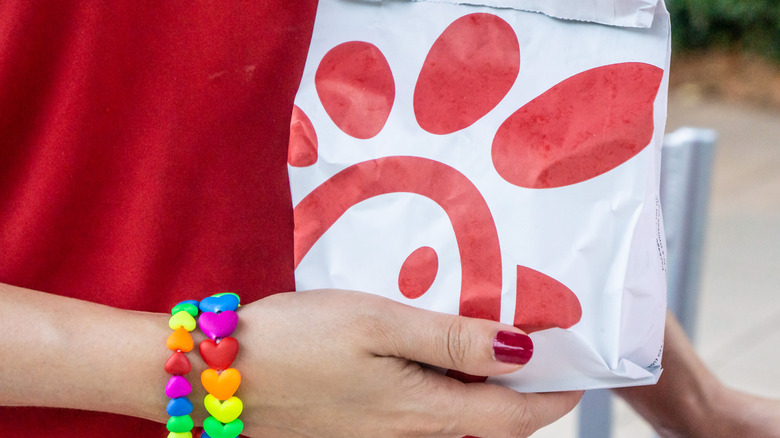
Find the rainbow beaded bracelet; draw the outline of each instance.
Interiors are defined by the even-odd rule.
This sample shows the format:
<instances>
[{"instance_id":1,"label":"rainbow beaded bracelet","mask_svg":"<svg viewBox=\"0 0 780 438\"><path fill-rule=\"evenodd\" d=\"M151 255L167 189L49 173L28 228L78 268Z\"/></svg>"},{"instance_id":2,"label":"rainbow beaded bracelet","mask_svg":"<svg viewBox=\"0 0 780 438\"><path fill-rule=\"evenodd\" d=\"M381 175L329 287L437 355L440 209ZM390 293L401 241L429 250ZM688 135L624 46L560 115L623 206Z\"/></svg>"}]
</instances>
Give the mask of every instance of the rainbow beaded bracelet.
<instances>
[{"instance_id":1,"label":"rainbow beaded bracelet","mask_svg":"<svg viewBox=\"0 0 780 438\"><path fill-rule=\"evenodd\" d=\"M173 352L165 365L165 372L171 375L165 389L165 394L171 399L167 405L166 412L170 417L167 423L167 428L169 432L168 438L192 438L193 420L189 414L193 411L193 406L187 397L190 393L192 388L184 376L191 371L191 365L185 354L193 349L193 340L190 334L197 326L195 318L199 315L199 302L190 300L182 302L173 307L169 321L169 326L174 332L167 338L166 347Z\"/></svg>"},{"instance_id":2,"label":"rainbow beaded bracelet","mask_svg":"<svg viewBox=\"0 0 780 438\"><path fill-rule=\"evenodd\" d=\"M198 322L201 329L207 338L199 344L199 352L205 363L210 367L201 374L201 383L208 393L204 400L205 408L211 416L204 421L202 438L236 438L243 430L243 422L238 418L243 410L243 403L235 394L241 382L241 375L238 370L230 367L237 356L239 345L237 340L231 336L238 324L237 310L240 306L240 298L235 293L220 293L202 300L199 305L201 313Z\"/></svg>"}]
</instances>

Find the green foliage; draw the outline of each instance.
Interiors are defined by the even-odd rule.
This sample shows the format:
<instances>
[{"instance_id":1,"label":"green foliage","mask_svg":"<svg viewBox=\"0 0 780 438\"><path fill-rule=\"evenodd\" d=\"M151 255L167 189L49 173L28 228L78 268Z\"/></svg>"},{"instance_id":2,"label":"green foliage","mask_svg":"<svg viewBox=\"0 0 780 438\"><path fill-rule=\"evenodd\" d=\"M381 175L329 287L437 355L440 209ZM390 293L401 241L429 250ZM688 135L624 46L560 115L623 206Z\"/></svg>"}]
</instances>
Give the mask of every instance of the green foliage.
<instances>
[{"instance_id":1,"label":"green foliage","mask_svg":"<svg viewBox=\"0 0 780 438\"><path fill-rule=\"evenodd\" d=\"M747 50L780 61L780 1L776 0L668 0L667 5L672 18L673 41L677 49L724 48Z\"/></svg>"}]
</instances>

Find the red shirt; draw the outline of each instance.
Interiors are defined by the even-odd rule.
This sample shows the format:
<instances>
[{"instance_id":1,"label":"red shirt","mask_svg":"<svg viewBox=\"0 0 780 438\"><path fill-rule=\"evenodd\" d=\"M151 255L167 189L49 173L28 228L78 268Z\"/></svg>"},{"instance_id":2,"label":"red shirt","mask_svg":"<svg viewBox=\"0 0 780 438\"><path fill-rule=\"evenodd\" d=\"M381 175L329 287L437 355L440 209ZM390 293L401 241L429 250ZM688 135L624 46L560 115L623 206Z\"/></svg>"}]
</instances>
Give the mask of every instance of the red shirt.
<instances>
[{"instance_id":1,"label":"red shirt","mask_svg":"<svg viewBox=\"0 0 780 438\"><path fill-rule=\"evenodd\" d=\"M0 3L0 282L130 309L165 312L179 300L202 297L218 291L236 291L246 302L293 288L292 213L286 167L289 120L312 29L317 1L191 1L7 0ZM0 408L0 435L4 437L165 437L165 425L122 416L69 410Z\"/></svg>"}]
</instances>

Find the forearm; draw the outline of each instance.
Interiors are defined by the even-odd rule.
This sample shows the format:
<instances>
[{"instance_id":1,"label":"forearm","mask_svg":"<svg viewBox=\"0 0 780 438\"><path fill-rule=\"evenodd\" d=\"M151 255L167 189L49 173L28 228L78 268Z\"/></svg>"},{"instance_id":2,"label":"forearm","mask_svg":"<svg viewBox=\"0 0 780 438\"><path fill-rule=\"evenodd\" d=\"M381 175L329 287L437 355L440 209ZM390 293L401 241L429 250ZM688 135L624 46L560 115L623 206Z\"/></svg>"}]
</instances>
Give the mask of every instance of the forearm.
<instances>
[{"instance_id":1,"label":"forearm","mask_svg":"<svg viewBox=\"0 0 780 438\"><path fill-rule=\"evenodd\" d=\"M668 314L667 319L663 362L665 370L657 385L620 389L616 390L632 407L648 421L662 437L711 438L746 436L759 438L780 436L780 401L758 397L726 387L709 369L699 357L683 330L673 315Z\"/></svg>"},{"instance_id":2,"label":"forearm","mask_svg":"<svg viewBox=\"0 0 780 438\"><path fill-rule=\"evenodd\" d=\"M663 359L664 371L657 385L616 389L615 392L625 399L633 408L665 436L677 436L682 432L687 436L700 436L693 433L702 431L707 424L713 403L719 396L718 392L722 390L722 385L701 360L674 316L669 312L667 316Z\"/></svg>"},{"instance_id":3,"label":"forearm","mask_svg":"<svg viewBox=\"0 0 780 438\"><path fill-rule=\"evenodd\" d=\"M61 407L118 413L160 421L166 421L165 407L167 400L163 390L168 377L162 368L170 353L165 347L165 340L170 332L167 326L168 315L128 311L97 304L0 284L0 324L3 334L0 341L0 399L3 405ZM193 389L201 387L193 383Z\"/></svg>"}]
</instances>

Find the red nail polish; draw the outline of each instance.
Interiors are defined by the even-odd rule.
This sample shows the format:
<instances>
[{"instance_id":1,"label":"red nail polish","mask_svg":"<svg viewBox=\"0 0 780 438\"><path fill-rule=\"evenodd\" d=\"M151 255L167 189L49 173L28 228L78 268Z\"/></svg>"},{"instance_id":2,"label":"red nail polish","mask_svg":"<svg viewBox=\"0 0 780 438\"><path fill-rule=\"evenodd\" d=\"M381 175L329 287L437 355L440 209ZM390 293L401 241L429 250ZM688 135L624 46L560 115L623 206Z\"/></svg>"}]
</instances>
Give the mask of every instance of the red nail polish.
<instances>
[{"instance_id":1,"label":"red nail polish","mask_svg":"<svg viewBox=\"0 0 780 438\"><path fill-rule=\"evenodd\" d=\"M530 337L526 335L518 333L505 331L499 331L493 342L494 355L495 359L502 362L523 365L529 362L533 353L533 343Z\"/></svg>"}]
</instances>

